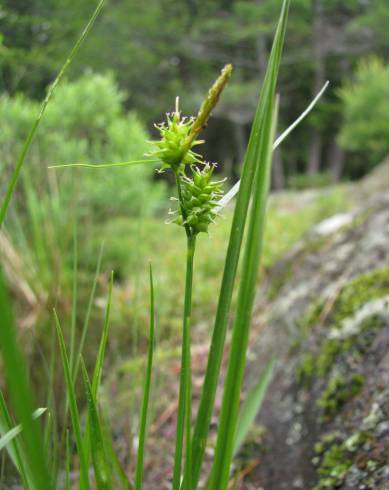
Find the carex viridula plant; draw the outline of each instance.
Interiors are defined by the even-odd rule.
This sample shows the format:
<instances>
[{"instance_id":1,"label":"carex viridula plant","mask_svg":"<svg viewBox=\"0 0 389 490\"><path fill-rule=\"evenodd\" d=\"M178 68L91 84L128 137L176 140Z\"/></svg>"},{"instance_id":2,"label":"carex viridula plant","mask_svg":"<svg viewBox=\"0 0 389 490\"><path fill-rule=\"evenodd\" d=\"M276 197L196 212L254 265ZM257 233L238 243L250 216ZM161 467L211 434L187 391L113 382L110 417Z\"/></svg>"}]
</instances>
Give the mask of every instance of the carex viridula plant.
<instances>
[{"instance_id":1,"label":"carex viridula plant","mask_svg":"<svg viewBox=\"0 0 389 490\"><path fill-rule=\"evenodd\" d=\"M184 118L180 115L177 98L175 112L167 115L167 122L156 126L160 133L161 139L154 143L156 148L150 155L163 161L161 170L171 169L175 178L179 208L173 214L173 222L184 227L187 239L186 262L186 273L184 301L180 381L173 479L173 490L179 490L181 482L181 470L183 454L185 446L185 469L188 473L184 481L189 485L191 466L191 403L192 393L191 370L191 337L190 328L192 301L193 271L196 238L199 233L208 231L208 227L214 220L217 214L216 208L218 200L222 197L222 181L213 180L213 174L215 166L203 161L201 155L193 151L193 147L203 143L197 136L208 121L209 117L232 73L232 66L227 64L208 93L202 105L196 118Z\"/></svg>"},{"instance_id":2,"label":"carex viridula plant","mask_svg":"<svg viewBox=\"0 0 389 490\"><path fill-rule=\"evenodd\" d=\"M157 126L160 137L149 156L142 160L97 165L85 164L59 165L99 168L144 164L161 163L160 170L168 170L174 174L177 193L177 209L173 212L171 221L184 229L187 238L186 257L186 274L183 315L182 352L175 452L172 490L198 490L219 379L231 310L231 302L240 256L243 250L243 262L228 359L228 366L211 473L206 489L211 490L226 490L229 484L231 462L244 432L240 425L240 397L246 360L250 322L262 244L271 166L271 152L309 112L325 88L318 95L305 112L274 142L277 113L275 94L290 0L283 0L281 12L255 114L239 183L222 199L222 181L214 179L215 165L206 162L195 149L203 142L198 138L231 75L232 67L227 65L206 96L196 117L182 118L177 101L174 112L168 115L165 123ZM98 409L98 392L109 330L109 317L113 280L111 276L104 326L94 371L90 380L79 350L76 366L81 365L87 395L88 415L83 432L75 392L75 382L78 370L69 361L58 317L56 323L78 463L79 490L90 490L90 460L93 464L96 488L100 490L111 490L118 488L113 479L114 473L124 488L141 490L154 339L154 300L152 271L150 267L150 344L142 409L135 486L130 484L114 451ZM207 231L216 218L219 210L237 193L204 382L193 431L191 435L191 402L192 396L190 331L194 259L197 234ZM28 387L23 373L18 373L14 359L18 360L11 318L7 311L8 300L0 273L0 310L5 312L4 328L0 329L0 339L6 353L3 357L9 372L10 390L15 396L15 411L26 430L21 444L9 445L15 433L0 395L0 425L10 430L0 440L0 444L8 444L11 459L22 478L25 489L50 490L55 487L56 471L49 470L45 450L36 425L31 419L32 403L29 399ZM22 165L45 108L55 87L54 84L30 133L14 172L0 211L0 226L3 221ZM102 0L58 78L62 75L94 21L102 5ZM67 435L66 452L65 486L70 489L71 450ZM186 464L181 468L184 454ZM263 393L265 385L258 385Z\"/></svg>"}]
</instances>

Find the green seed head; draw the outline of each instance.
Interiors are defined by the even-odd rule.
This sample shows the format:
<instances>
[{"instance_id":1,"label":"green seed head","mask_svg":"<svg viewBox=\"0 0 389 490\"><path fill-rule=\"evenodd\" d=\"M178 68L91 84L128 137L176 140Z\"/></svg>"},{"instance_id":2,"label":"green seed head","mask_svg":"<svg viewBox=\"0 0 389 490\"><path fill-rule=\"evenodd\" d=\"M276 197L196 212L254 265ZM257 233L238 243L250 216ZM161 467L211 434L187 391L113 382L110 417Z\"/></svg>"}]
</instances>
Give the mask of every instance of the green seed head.
<instances>
[{"instance_id":1,"label":"green seed head","mask_svg":"<svg viewBox=\"0 0 389 490\"><path fill-rule=\"evenodd\" d=\"M200 155L192 151L191 148L203 142L199 140L195 140L188 145L188 136L192 129L194 122L194 118L182 118L178 108L178 99L177 99L175 112L171 114L167 114L167 121L156 126L161 135L161 140L154 142L156 148L151 154L160 159L163 163L161 170L169 168L176 172L181 173L186 164L193 164L199 161Z\"/></svg>"},{"instance_id":2,"label":"green seed head","mask_svg":"<svg viewBox=\"0 0 389 490\"><path fill-rule=\"evenodd\" d=\"M192 177L181 176L182 196L182 212L173 220L177 224L190 226L192 233L196 235L201 232L207 232L209 224L213 222L217 216L216 208L219 200L223 196L222 185L224 181L212 181L211 179L215 166L207 163L202 170L192 165L191 169Z\"/></svg>"}]
</instances>

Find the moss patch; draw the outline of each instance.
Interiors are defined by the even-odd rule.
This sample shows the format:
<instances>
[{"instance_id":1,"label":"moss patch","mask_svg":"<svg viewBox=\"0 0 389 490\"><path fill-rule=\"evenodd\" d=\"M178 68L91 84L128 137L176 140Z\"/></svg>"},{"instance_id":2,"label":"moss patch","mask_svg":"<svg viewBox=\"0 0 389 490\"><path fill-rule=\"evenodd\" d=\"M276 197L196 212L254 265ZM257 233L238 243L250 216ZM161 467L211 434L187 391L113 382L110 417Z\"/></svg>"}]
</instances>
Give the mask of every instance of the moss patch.
<instances>
[{"instance_id":1,"label":"moss patch","mask_svg":"<svg viewBox=\"0 0 389 490\"><path fill-rule=\"evenodd\" d=\"M322 409L325 415L330 416L337 413L347 401L359 393L364 385L365 379L361 374L354 373L349 379L339 375L332 377L329 381L326 388L323 392L321 398L317 401L318 406Z\"/></svg>"},{"instance_id":2,"label":"moss patch","mask_svg":"<svg viewBox=\"0 0 389 490\"><path fill-rule=\"evenodd\" d=\"M362 354L370 344L378 329L383 326L383 321L379 316L373 315L361 323L354 334L343 338L330 338L324 337L319 344L317 354L305 353L297 366L295 373L298 384L308 386L315 377L323 378L328 375L339 355L352 351L357 355ZM329 324L329 328L336 330L340 329L345 319L351 317L366 303L389 294L389 267L356 277L342 288L335 302ZM324 301L320 299L313 302L299 322L302 337L307 337L319 320L324 306Z\"/></svg>"},{"instance_id":3,"label":"moss patch","mask_svg":"<svg viewBox=\"0 0 389 490\"><path fill-rule=\"evenodd\" d=\"M352 488L375 488L375 472L377 468L381 468L385 466L387 459L377 459L377 453L372 451L374 440L374 434L381 417L374 404L369 415L362 420L359 430L348 436L338 431L334 431L323 435L314 447L315 456L312 461L317 468L317 483L311 490L320 490L340 488L347 480L348 488L352 485Z\"/></svg>"},{"instance_id":4,"label":"moss patch","mask_svg":"<svg viewBox=\"0 0 389 490\"><path fill-rule=\"evenodd\" d=\"M364 304L370 301L384 296L389 294L389 267L384 269L376 270L370 273L362 275L354 279L342 288L335 302L332 315L334 324L339 325L346 318L351 316Z\"/></svg>"}]
</instances>

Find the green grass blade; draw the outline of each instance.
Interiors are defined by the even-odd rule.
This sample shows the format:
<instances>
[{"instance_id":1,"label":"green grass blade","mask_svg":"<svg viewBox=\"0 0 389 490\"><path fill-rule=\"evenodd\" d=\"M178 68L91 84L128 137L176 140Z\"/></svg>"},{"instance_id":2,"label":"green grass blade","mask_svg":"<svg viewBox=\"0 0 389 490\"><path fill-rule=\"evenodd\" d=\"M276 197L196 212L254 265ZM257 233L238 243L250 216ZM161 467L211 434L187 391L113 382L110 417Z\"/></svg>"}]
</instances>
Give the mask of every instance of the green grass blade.
<instances>
[{"instance_id":1,"label":"green grass blade","mask_svg":"<svg viewBox=\"0 0 389 490\"><path fill-rule=\"evenodd\" d=\"M89 436L92 459L97 488L99 490L108 490L112 489L111 472L110 466L108 463L105 447L103 433L98 412L96 401L92 393L92 389L84 362L82 360L81 364L85 389L86 389L88 408L88 418Z\"/></svg>"},{"instance_id":2,"label":"green grass blade","mask_svg":"<svg viewBox=\"0 0 389 490\"><path fill-rule=\"evenodd\" d=\"M100 343L97 357L92 380L92 393L95 400L97 397L98 388L100 383L102 370L108 338L109 330L110 314L112 298L112 293L114 274L112 270L110 277L108 295L107 303L104 322L102 335Z\"/></svg>"},{"instance_id":3,"label":"green grass blade","mask_svg":"<svg viewBox=\"0 0 389 490\"><path fill-rule=\"evenodd\" d=\"M102 169L114 167L122 167L135 165L149 163L155 164L160 162L156 160L144 159L140 160L136 160L124 162L107 163L103 164L85 163L62 164L58 164L52 165L47 168L51 169L66 168L72 167L71 168L77 167L75 168L85 168Z\"/></svg>"},{"instance_id":4,"label":"green grass blade","mask_svg":"<svg viewBox=\"0 0 389 490\"><path fill-rule=\"evenodd\" d=\"M226 490L228 486L231 462L232 462L241 390L243 381L251 320L251 316L255 295L260 258L262 250L265 224L267 197L270 184L272 143L274 139L277 109L274 109L273 98L267 97L265 101L265 117L259 141L257 156L258 166L253 184L252 199L252 204L243 260L241 281L238 295L236 315L233 326L231 345L219 422L217 440L211 476L210 490Z\"/></svg>"},{"instance_id":5,"label":"green grass blade","mask_svg":"<svg viewBox=\"0 0 389 490\"><path fill-rule=\"evenodd\" d=\"M250 389L246 399L242 406L238 419L235 436L233 453L235 456L246 438L248 433L254 422L260 410L263 400L272 377L274 366L274 360L271 360L264 369L259 378L258 382Z\"/></svg>"},{"instance_id":6,"label":"green grass blade","mask_svg":"<svg viewBox=\"0 0 389 490\"><path fill-rule=\"evenodd\" d=\"M75 347L75 343L77 322L77 289L78 285L77 281L78 263L78 228L77 215L75 212L73 227L73 255L72 278L72 304L71 317L70 340L70 348L69 361L72 379L74 379Z\"/></svg>"},{"instance_id":7,"label":"green grass blade","mask_svg":"<svg viewBox=\"0 0 389 490\"><path fill-rule=\"evenodd\" d=\"M69 430L66 431L65 442L65 490L71 490L70 474L71 468L70 444L70 441Z\"/></svg>"},{"instance_id":8,"label":"green grass blade","mask_svg":"<svg viewBox=\"0 0 389 490\"><path fill-rule=\"evenodd\" d=\"M102 369L104 361L107 342L108 341L109 327L110 313L112 298L112 291L114 274L112 270L110 277L106 310L105 315L102 333L92 379L92 394L95 400L97 400L97 395L101 377ZM85 432L85 443L84 445L87 461L89 461L89 457L91 453L90 440L90 433L89 419L88 417Z\"/></svg>"},{"instance_id":9,"label":"green grass blade","mask_svg":"<svg viewBox=\"0 0 389 490\"><path fill-rule=\"evenodd\" d=\"M255 116L242 171L240 192L238 194L234 212L218 304L205 377L204 384L206 388L202 391L198 413L196 419L192 445L193 456L192 473L192 490L196 490L198 485L214 404L223 353L230 310L232 295L249 204L252 184L254 177L257 161L255 157L262 128L267 98L274 96L285 32L288 11L290 0L284 0L282 9L276 32L265 78Z\"/></svg>"},{"instance_id":10,"label":"green grass blade","mask_svg":"<svg viewBox=\"0 0 389 490\"><path fill-rule=\"evenodd\" d=\"M150 263L149 275L150 291L150 326L149 343L147 365L144 392L141 413L141 420L139 434L139 443L136 467L135 490L141 490L142 486L143 478L144 454L146 435L148 410L151 385L151 380L154 348L155 330L155 316L154 291L152 267Z\"/></svg>"},{"instance_id":11,"label":"green grass blade","mask_svg":"<svg viewBox=\"0 0 389 490\"><path fill-rule=\"evenodd\" d=\"M14 191L15 190L20 173L25 161L30 147L45 111L48 104L54 93L56 88L59 83L78 52L81 45L91 29L103 6L105 0L100 0L100 1L83 31L73 47L69 55L53 83L52 83L42 104L38 115L32 126L24 144L21 153L11 176L10 181L0 208L0 227L2 226Z\"/></svg>"},{"instance_id":12,"label":"green grass blade","mask_svg":"<svg viewBox=\"0 0 389 490\"><path fill-rule=\"evenodd\" d=\"M0 438L0 451L6 447L14 438L22 432L23 428L21 424L19 424L11 429L2 436ZM35 419L39 418L46 410L46 408L39 408L32 414L32 418Z\"/></svg>"},{"instance_id":13,"label":"green grass blade","mask_svg":"<svg viewBox=\"0 0 389 490\"><path fill-rule=\"evenodd\" d=\"M106 443L105 445L109 454L110 461L114 468L119 481L123 490L133 490L133 487L129 481L125 471L124 470L117 454L113 446L112 436L105 430L104 435Z\"/></svg>"},{"instance_id":14,"label":"green grass blade","mask_svg":"<svg viewBox=\"0 0 389 490\"><path fill-rule=\"evenodd\" d=\"M24 488L28 490L31 485L27 482L32 480L27 477L27 470L24 459L21 455L21 451L22 449L17 441L13 441L7 448L8 454L12 462L18 471L21 477L23 484ZM8 431L12 428L13 423L6 404L2 391L0 389L0 432L4 433Z\"/></svg>"},{"instance_id":15,"label":"green grass blade","mask_svg":"<svg viewBox=\"0 0 389 490\"><path fill-rule=\"evenodd\" d=\"M16 419L21 423L24 428L22 436L22 444L27 466L35 489L43 490L52 488L51 477L49 473L42 435L38 422L30 416L34 410L34 403L27 376L27 371L24 359L18 348L16 336L10 304L10 300L6 288L2 272L0 269L0 308L1 314L0 343L4 366L5 373L12 404Z\"/></svg>"},{"instance_id":16,"label":"green grass blade","mask_svg":"<svg viewBox=\"0 0 389 490\"><path fill-rule=\"evenodd\" d=\"M60 350L62 364L64 372L66 385L67 394L69 401L69 407L78 455L80 467L80 489L85 490L89 490L89 483L87 459L85 455L82 438L80 419L71 373L68 356L66 350L65 343L60 323L56 311L54 310L55 323Z\"/></svg>"},{"instance_id":17,"label":"green grass blade","mask_svg":"<svg viewBox=\"0 0 389 490\"><path fill-rule=\"evenodd\" d=\"M97 262L95 273L89 298L82 331L79 346L78 352L75 359L75 365L73 373L73 383L77 379L80 361L85 343L88 330L90 317L95 296L96 289L98 278L100 274L102 260L104 248L104 241L101 246Z\"/></svg>"}]
</instances>

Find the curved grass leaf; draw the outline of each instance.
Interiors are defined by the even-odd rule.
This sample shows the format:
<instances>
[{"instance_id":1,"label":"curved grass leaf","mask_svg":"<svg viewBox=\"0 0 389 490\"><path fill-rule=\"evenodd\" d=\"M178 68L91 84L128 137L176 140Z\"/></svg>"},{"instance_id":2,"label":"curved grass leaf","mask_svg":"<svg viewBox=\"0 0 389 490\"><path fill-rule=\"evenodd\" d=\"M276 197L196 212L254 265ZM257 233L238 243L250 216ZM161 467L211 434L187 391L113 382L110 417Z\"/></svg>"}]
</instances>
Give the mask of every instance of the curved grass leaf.
<instances>
[{"instance_id":1,"label":"curved grass leaf","mask_svg":"<svg viewBox=\"0 0 389 490\"><path fill-rule=\"evenodd\" d=\"M102 164L84 163L63 164L59 164L48 166L49 169L70 168L68 167L75 168L73 167L80 168L86 168L101 169L115 167L122 167L141 164L150 163L156 164L159 161L147 159L142 160L137 160L125 162L106 163Z\"/></svg>"},{"instance_id":2,"label":"curved grass leaf","mask_svg":"<svg viewBox=\"0 0 389 490\"><path fill-rule=\"evenodd\" d=\"M11 429L0 437L0 451L6 447L15 437L21 433L23 429L21 424L19 424ZM45 408L38 408L32 415L33 419L36 419L40 417L47 409Z\"/></svg>"},{"instance_id":3,"label":"curved grass leaf","mask_svg":"<svg viewBox=\"0 0 389 490\"><path fill-rule=\"evenodd\" d=\"M273 145L273 152L305 118L312 110L316 104L322 96L329 85L329 81L327 81L315 97L310 103L307 107L293 123L276 139ZM220 200L216 209L216 211L219 211L229 203L238 192L240 187L240 179Z\"/></svg>"}]
</instances>

